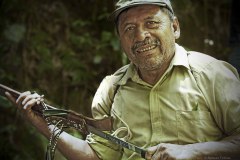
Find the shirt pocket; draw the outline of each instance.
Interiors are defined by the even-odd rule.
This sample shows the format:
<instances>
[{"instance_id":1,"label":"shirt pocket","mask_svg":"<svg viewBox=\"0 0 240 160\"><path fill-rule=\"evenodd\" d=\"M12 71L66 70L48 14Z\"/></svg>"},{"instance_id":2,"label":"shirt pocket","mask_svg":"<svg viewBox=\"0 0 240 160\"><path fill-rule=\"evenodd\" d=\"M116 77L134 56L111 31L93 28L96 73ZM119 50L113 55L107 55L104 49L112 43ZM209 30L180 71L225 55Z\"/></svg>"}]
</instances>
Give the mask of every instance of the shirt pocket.
<instances>
[{"instance_id":1,"label":"shirt pocket","mask_svg":"<svg viewBox=\"0 0 240 160\"><path fill-rule=\"evenodd\" d=\"M194 143L210 141L218 140L222 137L222 133L221 132L217 126L210 112L206 111L186 111L178 110L177 112L176 110L177 122L177 132L179 144L183 144Z\"/></svg>"}]
</instances>

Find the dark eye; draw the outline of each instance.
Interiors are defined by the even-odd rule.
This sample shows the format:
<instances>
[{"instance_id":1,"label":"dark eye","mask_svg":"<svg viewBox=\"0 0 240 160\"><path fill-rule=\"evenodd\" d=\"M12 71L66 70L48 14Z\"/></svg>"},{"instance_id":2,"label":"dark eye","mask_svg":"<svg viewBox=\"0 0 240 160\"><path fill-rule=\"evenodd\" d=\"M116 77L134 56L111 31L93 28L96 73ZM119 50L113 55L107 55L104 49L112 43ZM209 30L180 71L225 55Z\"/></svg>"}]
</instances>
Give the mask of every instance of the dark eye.
<instances>
[{"instance_id":1,"label":"dark eye","mask_svg":"<svg viewBox=\"0 0 240 160\"><path fill-rule=\"evenodd\" d=\"M125 30L126 32L134 30L135 27L133 26L129 26L125 28Z\"/></svg>"},{"instance_id":2,"label":"dark eye","mask_svg":"<svg viewBox=\"0 0 240 160\"><path fill-rule=\"evenodd\" d=\"M148 28L158 28L159 26L159 22L155 21L147 21L146 24Z\"/></svg>"}]
</instances>

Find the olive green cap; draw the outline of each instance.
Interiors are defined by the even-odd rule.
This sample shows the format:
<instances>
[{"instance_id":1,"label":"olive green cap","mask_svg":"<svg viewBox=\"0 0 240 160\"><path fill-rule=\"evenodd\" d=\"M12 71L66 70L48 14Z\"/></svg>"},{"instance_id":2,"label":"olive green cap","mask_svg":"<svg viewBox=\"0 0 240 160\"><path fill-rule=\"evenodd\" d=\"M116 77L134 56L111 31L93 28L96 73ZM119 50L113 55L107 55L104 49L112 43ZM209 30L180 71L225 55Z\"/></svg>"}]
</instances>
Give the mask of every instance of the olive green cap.
<instances>
[{"instance_id":1,"label":"olive green cap","mask_svg":"<svg viewBox=\"0 0 240 160\"><path fill-rule=\"evenodd\" d=\"M174 13L172 8L170 0L119 0L115 5L115 9L111 15L110 14L110 19L114 20L115 22L116 20L120 14L121 13L126 9L136 6L141 5L147 4L151 4L160 6L165 7L171 11L173 13Z\"/></svg>"}]
</instances>

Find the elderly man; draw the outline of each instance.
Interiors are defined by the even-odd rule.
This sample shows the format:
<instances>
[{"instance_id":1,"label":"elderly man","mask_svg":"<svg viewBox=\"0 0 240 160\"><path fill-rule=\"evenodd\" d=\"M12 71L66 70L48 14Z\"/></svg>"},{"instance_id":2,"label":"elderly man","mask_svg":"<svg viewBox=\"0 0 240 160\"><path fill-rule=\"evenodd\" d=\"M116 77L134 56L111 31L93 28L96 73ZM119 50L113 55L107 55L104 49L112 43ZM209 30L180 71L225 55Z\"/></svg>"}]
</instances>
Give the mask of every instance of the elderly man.
<instances>
[{"instance_id":1,"label":"elderly man","mask_svg":"<svg viewBox=\"0 0 240 160\"><path fill-rule=\"evenodd\" d=\"M232 66L225 62L217 60L209 56L195 52L188 52L182 47L174 42L180 35L180 30L178 21L175 16L169 0L120 0L116 5L116 9L112 15L123 50L126 54L131 62L129 65L123 67L112 75L106 77L102 82L93 99L92 108L93 117L97 119L103 118L106 116L112 116L114 120L112 134L147 150L145 158L154 160L165 159L228 159L240 158L240 83L238 73ZM69 159L98 159L109 160L132 159L143 159L138 154L102 139L92 134L88 135L86 141L78 139L64 132L60 136L58 144L58 149ZM16 101L19 107L24 107L23 111L27 117L38 130L49 139L52 129L48 128L44 120L31 111L31 107L40 101L39 95L24 91ZM7 94L10 100L15 101L8 92Z\"/></svg>"}]
</instances>

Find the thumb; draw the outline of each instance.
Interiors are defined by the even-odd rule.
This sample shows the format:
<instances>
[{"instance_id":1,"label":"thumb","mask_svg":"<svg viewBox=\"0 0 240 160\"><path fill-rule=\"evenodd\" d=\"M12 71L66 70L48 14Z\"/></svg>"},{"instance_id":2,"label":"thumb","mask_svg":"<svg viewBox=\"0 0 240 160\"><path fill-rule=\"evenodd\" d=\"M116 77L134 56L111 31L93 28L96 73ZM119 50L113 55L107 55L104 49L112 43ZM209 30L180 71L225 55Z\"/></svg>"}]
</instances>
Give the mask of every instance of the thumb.
<instances>
[{"instance_id":1,"label":"thumb","mask_svg":"<svg viewBox=\"0 0 240 160\"><path fill-rule=\"evenodd\" d=\"M152 146L154 147L149 147L147 150L145 157L147 160L149 160L153 157L152 156L156 151L158 147L159 146Z\"/></svg>"}]
</instances>

